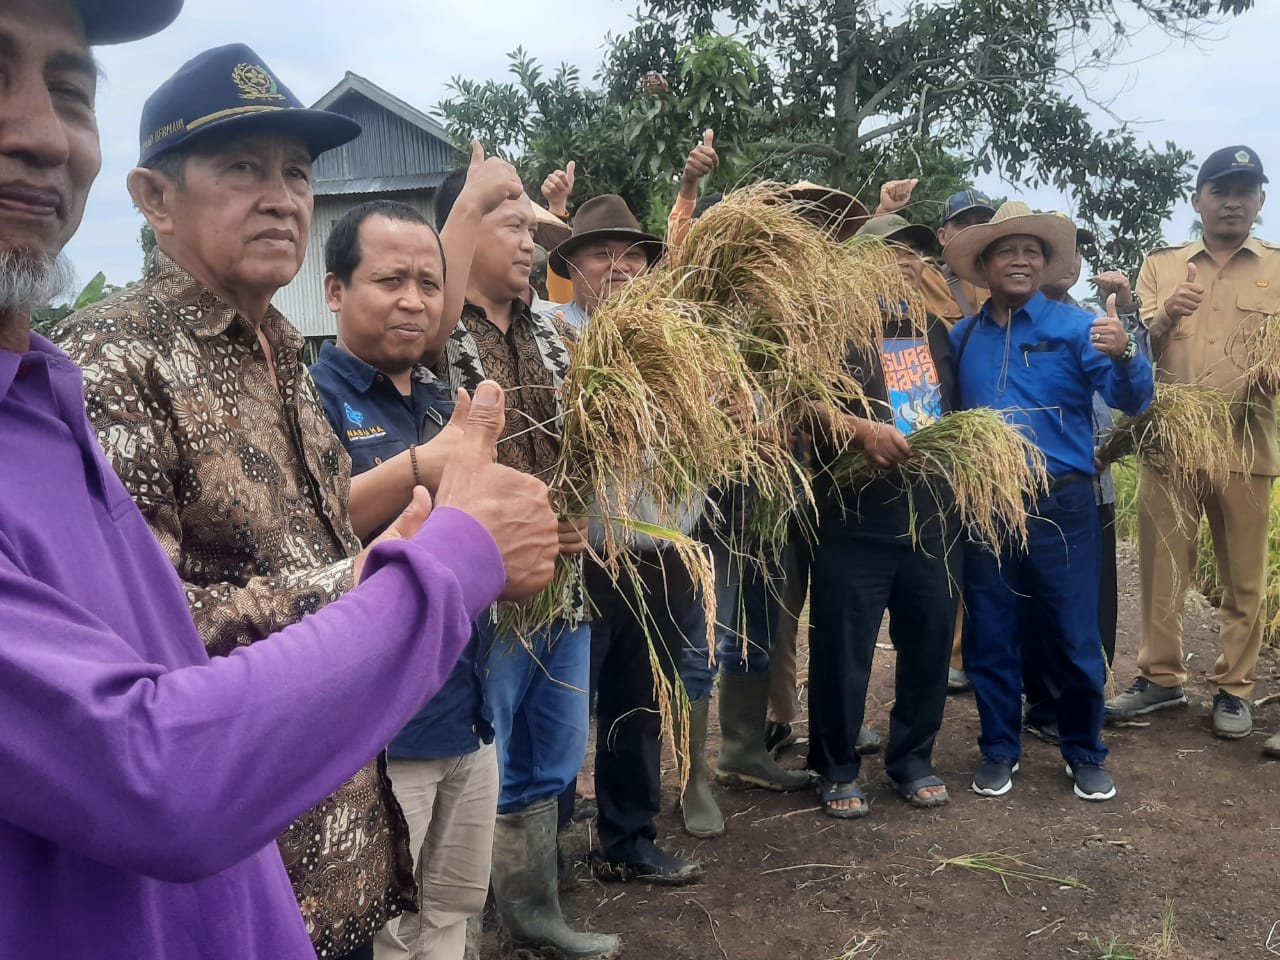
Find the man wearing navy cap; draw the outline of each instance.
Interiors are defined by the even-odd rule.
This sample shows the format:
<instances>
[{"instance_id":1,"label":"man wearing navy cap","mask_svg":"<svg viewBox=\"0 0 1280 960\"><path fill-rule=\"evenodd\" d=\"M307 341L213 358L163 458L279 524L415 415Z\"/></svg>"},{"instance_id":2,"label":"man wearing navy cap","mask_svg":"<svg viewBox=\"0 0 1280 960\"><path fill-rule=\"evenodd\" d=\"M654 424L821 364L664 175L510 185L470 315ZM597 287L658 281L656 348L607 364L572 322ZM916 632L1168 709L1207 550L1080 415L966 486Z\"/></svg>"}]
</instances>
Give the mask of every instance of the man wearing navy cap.
<instances>
[{"instance_id":1,"label":"man wearing navy cap","mask_svg":"<svg viewBox=\"0 0 1280 960\"><path fill-rule=\"evenodd\" d=\"M979 191L971 190L958 192L950 196L945 204L940 224L936 232L939 243L944 246L962 230L971 226L988 223L995 214L995 206L987 195ZM977 284L959 277L943 262L942 269L949 290L959 307L962 317L972 316L980 310L990 295L989 290Z\"/></svg>"},{"instance_id":2,"label":"man wearing navy cap","mask_svg":"<svg viewBox=\"0 0 1280 960\"><path fill-rule=\"evenodd\" d=\"M311 165L315 156L355 139L361 128L345 116L305 108L259 56L242 44L209 49L184 65L147 100L142 113L140 165L128 175L129 192L158 237L140 284L69 319L58 332L63 346L84 369L88 409L105 451L180 575L202 640L211 655L228 656L338 599L357 582L365 556L349 516L350 460L328 423L302 358L302 336L270 303L275 293L295 276L303 261L312 215ZM415 901L407 828L375 749L363 769L281 835L280 848L316 952L323 957L366 957L377 931Z\"/></svg>"},{"instance_id":3,"label":"man wearing navy cap","mask_svg":"<svg viewBox=\"0 0 1280 960\"><path fill-rule=\"evenodd\" d=\"M1206 680L1214 694L1213 730L1222 739L1241 739L1253 731L1249 704L1262 637L1270 490L1280 468L1274 395L1244 381L1245 360L1242 330L1280 310L1280 246L1252 236L1252 228L1265 199L1266 176L1259 156L1249 146L1235 145L1212 152L1199 171L1192 203L1203 224L1202 238L1152 252L1143 264L1137 281L1142 317L1148 323L1159 377L1166 382L1202 383L1235 396L1248 413L1238 434L1240 459L1225 484L1210 483L1207 477L1192 490L1173 485L1156 472L1143 467L1139 500L1139 537L1143 632L1138 661L1139 675L1129 688L1106 705L1111 718L1126 719L1185 704L1186 671L1182 648L1182 612L1201 515L1207 516L1224 591L1220 610L1222 651ZM1268 741L1268 753L1280 755L1280 736Z\"/></svg>"},{"instance_id":4,"label":"man wearing navy cap","mask_svg":"<svg viewBox=\"0 0 1280 960\"><path fill-rule=\"evenodd\" d=\"M5 958L47 956L73 960L314 960L316 954L273 840L300 811L319 802L377 752L443 681L469 634L469 620L500 596L525 598L549 581L558 538L544 485L491 463L495 439L503 427L501 391L491 382L478 389L456 453L443 474L434 512L423 492L364 559L364 582L347 597L262 642L211 660L171 561L105 458L86 418L80 373L64 354L30 329L31 311L58 294L58 255L77 227L101 157L94 110L97 76L89 44L121 41L157 32L178 14L180 2L0 0L0 370L0 723L0 952ZM206 436L210 459L236 441L190 407L179 412L172 428ZM163 472L153 463L145 492L154 496L162 483L179 484L186 504L200 499L198 470ZM134 325L141 330L171 319L157 294ZM325 823L327 846L371 823ZM211 293L186 314L193 321L217 308ZM157 374L182 357L144 361ZM197 605L202 618L218 603L210 596ZM158 440L166 427L149 423Z\"/></svg>"}]
</instances>

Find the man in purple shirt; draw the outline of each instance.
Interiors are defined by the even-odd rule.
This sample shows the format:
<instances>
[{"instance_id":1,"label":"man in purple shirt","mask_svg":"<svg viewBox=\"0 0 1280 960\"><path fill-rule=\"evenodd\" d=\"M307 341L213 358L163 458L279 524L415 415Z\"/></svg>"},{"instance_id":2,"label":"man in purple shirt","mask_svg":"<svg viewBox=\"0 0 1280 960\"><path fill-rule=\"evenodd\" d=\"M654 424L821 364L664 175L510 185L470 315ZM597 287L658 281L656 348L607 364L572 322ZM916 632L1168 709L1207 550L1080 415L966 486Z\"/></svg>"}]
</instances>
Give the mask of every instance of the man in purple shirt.
<instances>
[{"instance_id":1,"label":"man in purple shirt","mask_svg":"<svg viewBox=\"0 0 1280 960\"><path fill-rule=\"evenodd\" d=\"M461 445L442 476L434 510L423 490L368 556L359 588L269 639L210 662L171 563L101 453L85 415L80 373L66 357L30 330L30 310L60 292L59 252L77 228L101 160L94 110L97 73L88 46L152 34L176 17L182 0L0 0L0 379L0 771L0 957L311 960L315 955L273 839L302 811L320 801L384 746L445 680L470 633L470 621L498 598L526 599L548 582L558 547L557 525L543 483L493 462L495 440L503 427L503 396L492 382L478 386Z\"/></svg>"}]
</instances>

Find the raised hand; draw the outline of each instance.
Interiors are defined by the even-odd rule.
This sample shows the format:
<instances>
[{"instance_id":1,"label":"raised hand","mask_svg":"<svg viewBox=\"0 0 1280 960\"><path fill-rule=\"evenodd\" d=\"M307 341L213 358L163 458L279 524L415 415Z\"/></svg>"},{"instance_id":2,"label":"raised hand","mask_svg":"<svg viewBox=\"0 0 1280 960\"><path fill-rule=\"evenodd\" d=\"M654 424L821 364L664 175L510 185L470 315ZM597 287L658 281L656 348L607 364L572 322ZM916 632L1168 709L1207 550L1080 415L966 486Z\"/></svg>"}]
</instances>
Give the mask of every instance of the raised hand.
<instances>
[{"instance_id":1,"label":"raised hand","mask_svg":"<svg viewBox=\"0 0 1280 960\"><path fill-rule=\"evenodd\" d=\"M701 179L710 174L718 165L718 156L714 148L714 132L711 128L703 132L702 140L688 155L682 176L682 186L686 184L695 187Z\"/></svg>"},{"instance_id":2,"label":"raised hand","mask_svg":"<svg viewBox=\"0 0 1280 960\"><path fill-rule=\"evenodd\" d=\"M502 556L506 573L506 586L500 599L521 601L530 598L550 582L560 547L560 534L556 516L551 508L548 489L542 480L495 463L496 444L505 424L504 391L494 381L484 381L476 388L462 438L446 466L436 499L436 507L454 507L468 513L490 533Z\"/></svg>"},{"instance_id":3,"label":"raised hand","mask_svg":"<svg viewBox=\"0 0 1280 960\"><path fill-rule=\"evenodd\" d=\"M1185 280L1179 285L1171 296L1165 301L1164 306L1166 313L1170 319L1176 322L1194 313L1200 306L1203 301L1205 291L1203 286L1197 283L1197 268L1193 262L1188 262Z\"/></svg>"},{"instance_id":4,"label":"raised hand","mask_svg":"<svg viewBox=\"0 0 1280 960\"><path fill-rule=\"evenodd\" d=\"M464 186L455 205L455 209L473 209L480 217L490 213L507 200L519 198L523 193L523 185L515 168L508 162L496 156L485 158L483 146L477 141L472 141L470 161Z\"/></svg>"},{"instance_id":5,"label":"raised hand","mask_svg":"<svg viewBox=\"0 0 1280 960\"><path fill-rule=\"evenodd\" d=\"M555 170L545 178L541 188L542 195L547 202L549 210L556 215L565 216L568 211L567 204L574 187L576 162L571 160L563 169Z\"/></svg>"},{"instance_id":6,"label":"raised hand","mask_svg":"<svg viewBox=\"0 0 1280 960\"><path fill-rule=\"evenodd\" d=\"M889 181L881 185L879 204L875 214L880 215L897 212L903 208L909 203L913 190L919 182L918 178Z\"/></svg>"},{"instance_id":7,"label":"raised hand","mask_svg":"<svg viewBox=\"0 0 1280 960\"><path fill-rule=\"evenodd\" d=\"M1090 328L1090 341L1095 349L1113 358L1120 357L1128 346L1129 336L1118 316L1116 304L1117 296L1112 293L1106 300L1106 315L1093 321Z\"/></svg>"},{"instance_id":8,"label":"raised hand","mask_svg":"<svg viewBox=\"0 0 1280 960\"><path fill-rule=\"evenodd\" d=\"M1094 276L1090 282L1094 284L1100 296L1104 298L1114 294L1118 311L1128 313L1132 311L1133 305L1133 298L1129 278L1122 271L1107 271Z\"/></svg>"}]
</instances>

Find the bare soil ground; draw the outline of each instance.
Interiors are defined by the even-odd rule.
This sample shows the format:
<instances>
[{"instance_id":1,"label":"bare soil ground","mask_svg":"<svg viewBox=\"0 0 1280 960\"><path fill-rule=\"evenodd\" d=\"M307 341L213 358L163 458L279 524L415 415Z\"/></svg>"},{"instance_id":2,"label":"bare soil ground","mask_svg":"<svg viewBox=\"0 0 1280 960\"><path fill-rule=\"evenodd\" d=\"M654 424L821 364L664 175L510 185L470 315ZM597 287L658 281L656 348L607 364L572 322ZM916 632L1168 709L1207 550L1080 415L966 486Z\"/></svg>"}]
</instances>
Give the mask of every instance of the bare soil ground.
<instances>
[{"instance_id":1,"label":"bare soil ground","mask_svg":"<svg viewBox=\"0 0 1280 960\"><path fill-rule=\"evenodd\" d=\"M716 790L730 830L720 840L694 841L681 832L674 770L667 771L660 841L667 849L700 859L708 870L703 884L681 889L597 883L579 861L580 888L564 897L565 910L575 924L623 935L626 957L678 960L815 960L969 958L1263 958L1280 955L1280 762L1263 760L1260 743L1280 726L1280 702L1255 711L1255 734L1239 742L1224 742L1211 735L1205 673L1216 657L1217 614L1204 608L1189 612L1186 629L1191 705L1152 716L1149 725L1111 728L1105 734L1120 795L1109 803L1087 804L1073 797L1058 751L1027 734L1021 771L1006 798L982 799L968 790L976 759L977 714L971 695L951 697L935 754L936 770L949 783L952 803L934 812L910 808L876 781L882 769L878 757L863 764L873 806L870 817L852 822L827 819L817 808L816 796ZM1115 679L1123 686L1133 675L1138 642L1136 569L1131 559L1122 556L1120 625ZM1085 890L1050 881L1008 880L939 861L996 851L1017 856L1051 877L1078 880ZM868 721L886 734L895 653L880 648L869 698ZM1264 652L1255 699L1280 692L1280 667L1273 652ZM589 823L569 835L570 850L581 859L591 839ZM1173 941L1160 942L1165 907L1173 913ZM803 765L804 741L783 762Z\"/></svg>"}]
</instances>

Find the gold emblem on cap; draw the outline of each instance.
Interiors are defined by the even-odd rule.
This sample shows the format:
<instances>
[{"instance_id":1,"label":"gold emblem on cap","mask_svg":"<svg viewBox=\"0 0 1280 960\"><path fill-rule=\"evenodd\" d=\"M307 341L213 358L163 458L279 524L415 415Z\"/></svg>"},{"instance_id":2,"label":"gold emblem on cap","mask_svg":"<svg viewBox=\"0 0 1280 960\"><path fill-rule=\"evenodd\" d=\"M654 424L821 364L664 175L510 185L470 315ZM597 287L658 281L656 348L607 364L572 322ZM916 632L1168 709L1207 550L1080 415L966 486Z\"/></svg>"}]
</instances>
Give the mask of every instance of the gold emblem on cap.
<instances>
[{"instance_id":1,"label":"gold emblem on cap","mask_svg":"<svg viewBox=\"0 0 1280 960\"><path fill-rule=\"evenodd\" d=\"M1256 281L1255 282L1257 287L1265 288L1269 287L1269 280L1265 279L1261 279Z\"/></svg>"},{"instance_id":2,"label":"gold emblem on cap","mask_svg":"<svg viewBox=\"0 0 1280 960\"><path fill-rule=\"evenodd\" d=\"M280 93L275 79L258 65L249 63L240 63L232 71L231 79L240 91L242 99L253 100L285 100L284 94Z\"/></svg>"},{"instance_id":3,"label":"gold emblem on cap","mask_svg":"<svg viewBox=\"0 0 1280 960\"><path fill-rule=\"evenodd\" d=\"M1242 150L1236 152L1234 156L1235 161L1240 164L1246 164L1251 163L1251 159L1250 154L1246 151Z\"/></svg>"}]
</instances>

